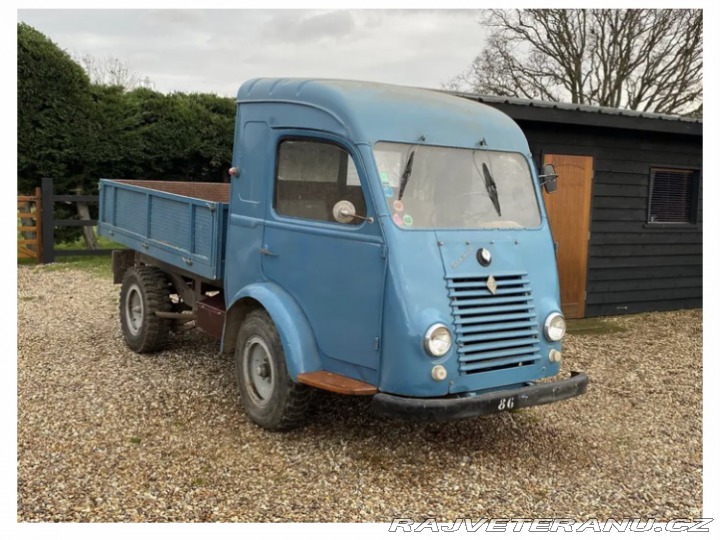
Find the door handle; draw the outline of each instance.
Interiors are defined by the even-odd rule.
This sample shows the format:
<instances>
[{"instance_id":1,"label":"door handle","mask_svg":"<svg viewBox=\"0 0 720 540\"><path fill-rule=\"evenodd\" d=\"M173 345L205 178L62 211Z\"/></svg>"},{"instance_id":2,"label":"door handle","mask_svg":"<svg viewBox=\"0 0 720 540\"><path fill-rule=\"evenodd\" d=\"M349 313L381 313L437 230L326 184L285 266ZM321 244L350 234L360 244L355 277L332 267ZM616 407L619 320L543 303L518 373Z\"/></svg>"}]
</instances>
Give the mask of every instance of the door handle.
<instances>
[{"instance_id":1,"label":"door handle","mask_svg":"<svg viewBox=\"0 0 720 540\"><path fill-rule=\"evenodd\" d=\"M260 254L274 257L278 256L276 253L272 252L265 246L259 250Z\"/></svg>"}]
</instances>

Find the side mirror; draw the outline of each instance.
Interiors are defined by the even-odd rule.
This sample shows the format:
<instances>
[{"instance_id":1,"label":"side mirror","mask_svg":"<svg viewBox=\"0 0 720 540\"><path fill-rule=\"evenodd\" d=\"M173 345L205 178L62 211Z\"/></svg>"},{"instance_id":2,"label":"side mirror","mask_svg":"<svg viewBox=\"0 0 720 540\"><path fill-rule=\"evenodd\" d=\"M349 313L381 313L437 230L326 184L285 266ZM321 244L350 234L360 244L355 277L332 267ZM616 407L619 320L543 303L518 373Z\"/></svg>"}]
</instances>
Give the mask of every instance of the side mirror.
<instances>
[{"instance_id":1,"label":"side mirror","mask_svg":"<svg viewBox=\"0 0 720 540\"><path fill-rule=\"evenodd\" d=\"M335 204L332 211L333 217L337 222L345 224L349 223L355 218L373 223L374 221L373 217L368 217L357 215L355 207L352 202L345 200L341 200Z\"/></svg>"},{"instance_id":2,"label":"side mirror","mask_svg":"<svg viewBox=\"0 0 720 540\"><path fill-rule=\"evenodd\" d=\"M551 164L544 164L542 169L542 173L539 177L541 180L541 185L543 185L547 193L554 193L557 189L557 182L558 176L553 165Z\"/></svg>"},{"instance_id":3,"label":"side mirror","mask_svg":"<svg viewBox=\"0 0 720 540\"><path fill-rule=\"evenodd\" d=\"M339 223L350 223L353 219L355 215L356 210L353 204L348 201L342 200L334 205L332 213L335 220Z\"/></svg>"}]
</instances>

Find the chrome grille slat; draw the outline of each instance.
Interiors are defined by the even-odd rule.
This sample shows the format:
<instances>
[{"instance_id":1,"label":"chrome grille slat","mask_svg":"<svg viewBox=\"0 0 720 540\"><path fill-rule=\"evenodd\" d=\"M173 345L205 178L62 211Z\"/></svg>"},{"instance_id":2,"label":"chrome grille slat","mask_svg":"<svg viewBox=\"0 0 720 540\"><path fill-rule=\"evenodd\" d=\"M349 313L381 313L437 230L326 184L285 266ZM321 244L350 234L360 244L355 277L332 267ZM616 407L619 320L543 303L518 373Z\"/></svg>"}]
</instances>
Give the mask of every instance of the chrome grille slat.
<instances>
[{"instance_id":1,"label":"chrome grille slat","mask_svg":"<svg viewBox=\"0 0 720 540\"><path fill-rule=\"evenodd\" d=\"M475 308L454 308L453 310L454 314L462 315L477 314L506 313L524 311L528 308L526 304L521 304L518 306L511 304L510 305L496 306L486 306Z\"/></svg>"},{"instance_id":2,"label":"chrome grille slat","mask_svg":"<svg viewBox=\"0 0 720 540\"><path fill-rule=\"evenodd\" d=\"M487 333L497 331L501 331L524 328L532 329L532 323L527 320L521 320L519 321L508 321L500 323L494 323L474 325L466 325L456 331L461 336L473 334Z\"/></svg>"},{"instance_id":3,"label":"chrome grille slat","mask_svg":"<svg viewBox=\"0 0 720 540\"><path fill-rule=\"evenodd\" d=\"M519 347L531 346L539 343L538 338L523 338L525 339L495 340L480 343L476 343L472 345L462 345L459 349L461 353L465 353L485 351L496 351Z\"/></svg>"},{"instance_id":4,"label":"chrome grille slat","mask_svg":"<svg viewBox=\"0 0 720 540\"><path fill-rule=\"evenodd\" d=\"M469 299L455 300L451 302L451 306L455 307L474 306L496 305L503 304L520 304L533 299L532 296L525 295L520 298L516 296L500 297L477 297Z\"/></svg>"},{"instance_id":5,"label":"chrome grille slat","mask_svg":"<svg viewBox=\"0 0 720 540\"><path fill-rule=\"evenodd\" d=\"M525 355L528 354L533 354L539 352L539 347L535 346L536 347L528 347L486 352L468 353L464 355L465 362L484 360L488 360L496 358L501 358Z\"/></svg>"},{"instance_id":6,"label":"chrome grille slat","mask_svg":"<svg viewBox=\"0 0 720 540\"><path fill-rule=\"evenodd\" d=\"M472 317L464 317L462 322L466 325L472 324L477 325L488 323L498 323L508 321L517 321L519 320L534 324L534 316L531 317L528 313L522 312L524 313L505 313L497 315Z\"/></svg>"},{"instance_id":7,"label":"chrome grille slat","mask_svg":"<svg viewBox=\"0 0 720 540\"><path fill-rule=\"evenodd\" d=\"M529 289L526 287L520 287L502 288L499 286L494 296L484 284L481 288L464 289L455 293L455 298L466 297L473 297L496 298L508 295L516 295L524 293Z\"/></svg>"},{"instance_id":8,"label":"chrome grille slat","mask_svg":"<svg viewBox=\"0 0 720 540\"><path fill-rule=\"evenodd\" d=\"M477 276L472 278L446 278L448 281L452 281L457 289L476 286L478 280ZM528 280L522 277L502 276L495 274L494 277L502 279L504 286L514 286L518 284L529 284Z\"/></svg>"},{"instance_id":9,"label":"chrome grille slat","mask_svg":"<svg viewBox=\"0 0 720 540\"><path fill-rule=\"evenodd\" d=\"M535 361L535 356L531 354L510 358L505 358L494 360L475 363L466 363L462 365L460 369L462 372L481 371L487 371L495 369L501 369L514 367L519 364L531 363Z\"/></svg>"},{"instance_id":10,"label":"chrome grille slat","mask_svg":"<svg viewBox=\"0 0 720 540\"><path fill-rule=\"evenodd\" d=\"M446 278L455 328L461 375L468 375L502 369L510 369L536 363L540 360L540 336L530 283L527 274L493 274L498 286L494 295L486 286L488 276L466 275Z\"/></svg>"},{"instance_id":11,"label":"chrome grille slat","mask_svg":"<svg viewBox=\"0 0 720 540\"><path fill-rule=\"evenodd\" d=\"M529 336L528 329L524 329L522 330L514 330L493 332L466 334L462 334L458 339L459 342L463 344L475 342L482 342L505 339L522 338ZM534 330L529 333L538 336L538 331Z\"/></svg>"}]
</instances>

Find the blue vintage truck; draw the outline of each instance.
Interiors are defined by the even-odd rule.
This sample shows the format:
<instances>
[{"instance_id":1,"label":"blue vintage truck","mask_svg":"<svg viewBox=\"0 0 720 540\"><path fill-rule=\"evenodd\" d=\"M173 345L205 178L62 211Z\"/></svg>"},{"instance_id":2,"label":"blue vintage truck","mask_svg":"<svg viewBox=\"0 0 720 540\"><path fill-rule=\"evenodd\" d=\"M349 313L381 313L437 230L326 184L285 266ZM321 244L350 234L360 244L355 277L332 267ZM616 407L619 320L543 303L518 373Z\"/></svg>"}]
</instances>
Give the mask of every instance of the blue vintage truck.
<instances>
[{"instance_id":1,"label":"blue vintage truck","mask_svg":"<svg viewBox=\"0 0 720 540\"><path fill-rule=\"evenodd\" d=\"M540 381L558 375L565 322L560 310L555 250L540 190L553 191L556 177L550 165L538 176L524 134L510 118L493 108L441 92L353 81L261 79L246 82L239 90L230 184L102 179L100 183L99 233L128 247L113 254L114 281L121 283L120 320L125 341L131 350L142 353L162 349L170 333L196 327L220 339L222 352L233 353L241 401L250 419L269 430L285 430L302 423L314 387L345 394L372 395L372 409L380 415L429 420L469 417L553 402L585 393L588 377L577 372L562 380Z\"/></svg>"}]
</instances>

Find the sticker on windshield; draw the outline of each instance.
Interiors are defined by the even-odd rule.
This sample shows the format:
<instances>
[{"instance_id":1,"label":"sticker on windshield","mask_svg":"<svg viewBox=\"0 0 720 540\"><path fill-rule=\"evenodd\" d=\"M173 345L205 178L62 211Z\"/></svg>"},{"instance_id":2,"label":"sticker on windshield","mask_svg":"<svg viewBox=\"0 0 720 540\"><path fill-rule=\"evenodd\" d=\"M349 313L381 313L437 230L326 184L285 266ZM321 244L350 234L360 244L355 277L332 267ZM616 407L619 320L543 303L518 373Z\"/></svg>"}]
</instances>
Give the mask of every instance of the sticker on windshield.
<instances>
[{"instance_id":1,"label":"sticker on windshield","mask_svg":"<svg viewBox=\"0 0 720 540\"><path fill-rule=\"evenodd\" d=\"M403 223L408 227L413 225L413 219L411 215L407 214L406 213L403 217Z\"/></svg>"},{"instance_id":2,"label":"sticker on windshield","mask_svg":"<svg viewBox=\"0 0 720 540\"><path fill-rule=\"evenodd\" d=\"M386 197L388 198L392 198L394 195L394 191L391 187L387 186L385 186L384 191Z\"/></svg>"},{"instance_id":3,"label":"sticker on windshield","mask_svg":"<svg viewBox=\"0 0 720 540\"><path fill-rule=\"evenodd\" d=\"M383 185L389 185L390 182L389 177L387 172L381 172L380 171L379 176Z\"/></svg>"},{"instance_id":4,"label":"sticker on windshield","mask_svg":"<svg viewBox=\"0 0 720 540\"><path fill-rule=\"evenodd\" d=\"M402 226L403 224L403 218L397 213L393 215L393 219L395 223L399 226Z\"/></svg>"},{"instance_id":5,"label":"sticker on windshield","mask_svg":"<svg viewBox=\"0 0 720 540\"><path fill-rule=\"evenodd\" d=\"M393 203L393 208L394 208L396 212L402 212L404 209L404 204L399 200L395 200Z\"/></svg>"}]
</instances>

